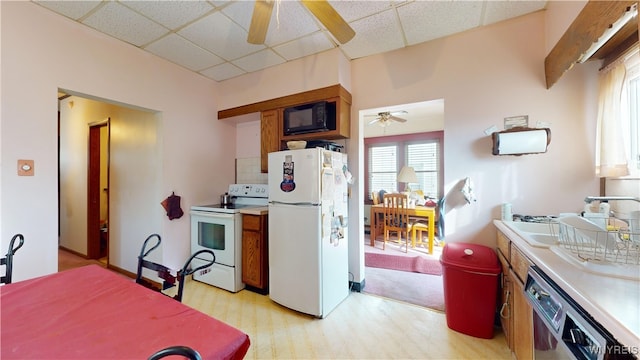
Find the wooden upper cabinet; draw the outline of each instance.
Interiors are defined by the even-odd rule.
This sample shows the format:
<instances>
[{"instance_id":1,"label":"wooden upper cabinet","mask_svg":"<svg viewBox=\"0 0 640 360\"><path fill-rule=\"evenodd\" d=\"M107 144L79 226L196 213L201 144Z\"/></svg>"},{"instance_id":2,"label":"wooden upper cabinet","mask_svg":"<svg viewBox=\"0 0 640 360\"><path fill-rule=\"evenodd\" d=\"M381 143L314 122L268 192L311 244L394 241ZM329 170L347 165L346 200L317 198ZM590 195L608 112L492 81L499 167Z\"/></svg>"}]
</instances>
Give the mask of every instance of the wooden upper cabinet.
<instances>
[{"instance_id":1,"label":"wooden upper cabinet","mask_svg":"<svg viewBox=\"0 0 640 360\"><path fill-rule=\"evenodd\" d=\"M281 123L282 113L282 109L274 109L261 112L261 167L261 172L265 173L268 172L268 153L270 152L279 151L280 143L280 138L279 133L282 127Z\"/></svg>"},{"instance_id":2,"label":"wooden upper cabinet","mask_svg":"<svg viewBox=\"0 0 640 360\"><path fill-rule=\"evenodd\" d=\"M243 106L219 111L218 119L223 121L228 118L257 112L261 112L261 169L263 173L268 172L268 153L286 149L286 142L292 140L325 140L348 139L350 135L350 117L352 96L348 91L338 84L331 86L283 97ZM285 136L283 125L283 114L285 108L319 101L335 102L336 106L336 130Z\"/></svg>"}]
</instances>

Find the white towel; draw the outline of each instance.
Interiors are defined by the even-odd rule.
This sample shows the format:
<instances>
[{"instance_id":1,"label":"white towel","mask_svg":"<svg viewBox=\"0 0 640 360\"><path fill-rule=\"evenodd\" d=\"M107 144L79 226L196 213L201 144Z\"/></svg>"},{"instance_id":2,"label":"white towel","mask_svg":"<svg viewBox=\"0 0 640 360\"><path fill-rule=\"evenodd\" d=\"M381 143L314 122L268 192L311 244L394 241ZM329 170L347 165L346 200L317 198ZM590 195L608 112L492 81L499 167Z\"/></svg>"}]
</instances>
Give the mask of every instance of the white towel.
<instances>
[{"instance_id":1,"label":"white towel","mask_svg":"<svg viewBox=\"0 0 640 360\"><path fill-rule=\"evenodd\" d=\"M476 202L475 193L474 195L472 180L468 177L467 177L463 186L461 190L462 193L467 203Z\"/></svg>"}]
</instances>

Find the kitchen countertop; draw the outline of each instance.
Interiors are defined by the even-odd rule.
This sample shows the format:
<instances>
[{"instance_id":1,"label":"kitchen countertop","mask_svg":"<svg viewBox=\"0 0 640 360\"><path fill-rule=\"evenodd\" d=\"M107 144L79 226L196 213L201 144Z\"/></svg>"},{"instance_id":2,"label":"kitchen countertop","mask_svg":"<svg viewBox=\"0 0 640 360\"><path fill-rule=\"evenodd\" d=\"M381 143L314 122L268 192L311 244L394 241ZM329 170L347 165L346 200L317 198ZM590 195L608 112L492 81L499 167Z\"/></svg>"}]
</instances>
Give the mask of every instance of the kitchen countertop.
<instances>
[{"instance_id":1,"label":"kitchen countertop","mask_svg":"<svg viewBox=\"0 0 640 360\"><path fill-rule=\"evenodd\" d=\"M623 345L629 346L631 351L639 352L640 347L640 281L607 276L586 271L578 266L566 261L549 248L533 247L500 220L494 220L494 225L514 243L520 250L598 322L614 336Z\"/></svg>"},{"instance_id":2,"label":"kitchen countertop","mask_svg":"<svg viewBox=\"0 0 640 360\"><path fill-rule=\"evenodd\" d=\"M241 209L239 212L242 214L255 215L264 215L268 214L268 206L263 206L259 207L252 207L244 209Z\"/></svg>"}]
</instances>

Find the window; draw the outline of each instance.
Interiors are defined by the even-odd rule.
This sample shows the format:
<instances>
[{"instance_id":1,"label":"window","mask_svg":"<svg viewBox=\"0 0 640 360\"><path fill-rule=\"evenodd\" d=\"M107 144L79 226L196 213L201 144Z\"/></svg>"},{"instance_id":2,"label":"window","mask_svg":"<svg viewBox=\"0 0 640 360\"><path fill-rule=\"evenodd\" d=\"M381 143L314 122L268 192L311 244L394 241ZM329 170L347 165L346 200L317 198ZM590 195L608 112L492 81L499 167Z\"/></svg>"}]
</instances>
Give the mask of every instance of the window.
<instances>
[{"instance_id":1,"label":"window","mask_svg":"<svg viewBox=\"0 0 640 360\"><path fill-rule=\"evenodd\" d=\"M405 135L370 138L365 139L365 148L367 159L365 171L368 175L365 186L367 197L371 201L371 193L383 190L387 192L398 192L404 190L404 184L397 183L397 174L404 165L414 167L419 183L409 184L412 190L421 190L425 196L436 199L442 198L442 185L443 177L441 168L443 163L442 154L443 131Z\"/></svg>"}]
</instances>

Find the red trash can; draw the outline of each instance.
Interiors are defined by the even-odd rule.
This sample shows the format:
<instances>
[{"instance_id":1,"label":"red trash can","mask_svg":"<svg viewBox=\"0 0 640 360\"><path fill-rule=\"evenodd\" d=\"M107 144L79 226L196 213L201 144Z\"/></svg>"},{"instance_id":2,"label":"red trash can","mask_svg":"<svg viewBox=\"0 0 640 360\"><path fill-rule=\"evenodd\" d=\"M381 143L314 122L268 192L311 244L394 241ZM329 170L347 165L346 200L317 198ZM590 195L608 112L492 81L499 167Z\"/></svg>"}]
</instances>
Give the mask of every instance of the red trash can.
<instances>
[{"instance_id":1,"label":"red trash can","mask_svg":"<svg viewBox=\"0 0 640 360\"><path fill-rule=\"evenodd\" d=\"M443 270L443 277L445 308L447 324L450 329L472 336L489 339L493 337L494 325L494 318L496 307L498 285L501 268L496 252L492 249L482 245L466 243L445 243L440 260Z\"/></svg>"}]
</instances>

